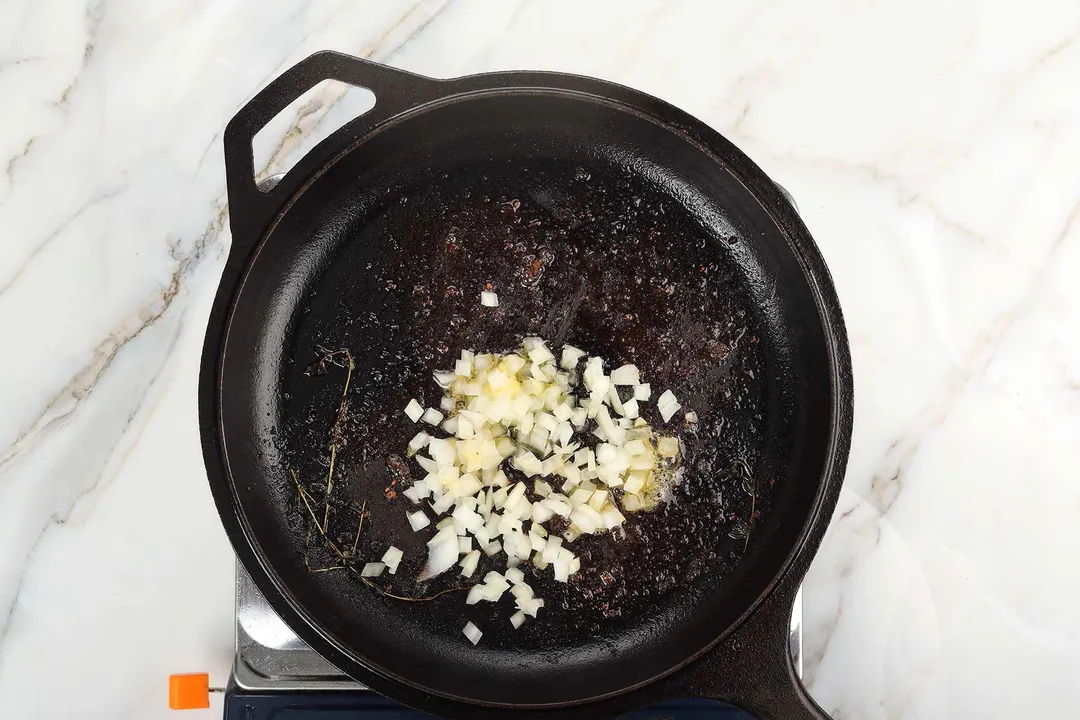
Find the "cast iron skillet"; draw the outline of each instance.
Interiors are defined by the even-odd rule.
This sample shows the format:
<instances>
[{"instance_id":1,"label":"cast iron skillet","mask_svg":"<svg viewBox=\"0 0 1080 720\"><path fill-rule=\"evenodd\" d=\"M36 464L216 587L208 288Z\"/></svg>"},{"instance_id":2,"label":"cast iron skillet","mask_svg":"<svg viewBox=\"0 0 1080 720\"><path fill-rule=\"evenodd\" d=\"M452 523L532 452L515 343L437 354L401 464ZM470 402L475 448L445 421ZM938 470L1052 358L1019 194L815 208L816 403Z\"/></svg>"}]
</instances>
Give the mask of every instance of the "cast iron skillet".
<instances>
[{"instance_id":1,"label":"cast iron skillet","mask_svg":"<svg viewBox=\"0 0 1080 720\"><path fill-rule=\"evenodd\" d=\"M205 464L222 521L240 559L272 606L305 641L351 676L402 703L450 717L603 718L666 698L696 696L726 700L764 718L826 718L798 683L788 652L788 623L794 595L830 518L842 480L851 433L852 381L844 324L828 272L806 228L782 193L746 156L702 123L656 98L600 80L550 73L500 73L437 81L328 51L311 56L272 82L232 118L224 138L233 243L209 322L200 377L200 417ZM344 572L311 572L321 558L289 471L307 483L341 546L352 539L362 506L369 511L356 556L374 561L391 542L407 552L391 591L419 597L447 586L447 579L416 585L426 534L411 535L403 518L409 502L394 493L411 482L401 451L416 428L400 413L410 396L437 403L431 370L449 366L459 349L507 351L529 333L574 343L615 363L635 361L657 391L670 386L700 422L669 424L686 446L685 478L663 510L631 518L624 541L596 537L580 541L584 569L569 585L533 578L549 606L517 632L509 627L507 604L466 606L460 593L417 604L390 600ZM269 192L254 181L251 139L285 105L325 78L371 89L377 105L319 144ZM330 501L318 495L345 371L306 375L320 347L349 349L356 359ZM489 282L500 295L499 309L480 308L477 293ZM475 648L460 633L467 618L486 632Z\"/></svg>"}]
</instances>

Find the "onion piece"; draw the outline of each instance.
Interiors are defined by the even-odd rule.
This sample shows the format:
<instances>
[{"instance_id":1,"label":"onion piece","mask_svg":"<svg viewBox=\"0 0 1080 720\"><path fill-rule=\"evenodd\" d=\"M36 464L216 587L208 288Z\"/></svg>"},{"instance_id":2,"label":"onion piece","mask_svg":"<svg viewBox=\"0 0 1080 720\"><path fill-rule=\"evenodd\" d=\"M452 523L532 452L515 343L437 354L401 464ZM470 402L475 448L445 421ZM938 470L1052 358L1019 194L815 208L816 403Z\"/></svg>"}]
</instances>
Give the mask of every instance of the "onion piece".
<instances>
[{"instance_id":1,"label":"onion piece","mask_svg":"<svg viewBox=\"0 0 1080 720\"><path fill-rule=\"evenodd\" d=\"M471 550L459 563L460 567L462 568L461 575L467 578L471 577L475 572L480 559L480 550Z\"/></svg>"},{"instance_id":2,"label":"onion piece","mask_svg":"<svg viewBox=\"0 0 1080 720\"><path fill-rule=\"evenodd\" d=\"M485 307L497 307L499 304L498 297L496 293L488 291L482 291L480 294L481 305Z\"/></svg>"},{"instance_id":3,"label":"onion piece","mask_svg":"<svg viewBox=\"0 0 1080 720\"><path fill-rule=\"evenodd\" d=\"M605 529L613 529L621 525L625 520L624 516L620 513L618 509L612 505L610 505L601 511L601 514Z\"/></svg>"},{"instance_id":4,"label":"onion piece","mask_svg":"<svg viewBox=\"0 0 1080 720\"><path fill-rule=\"evenodd\" d=\"M638 384L639 378L639 372L637 366L630 364L626 364L612 371L610 377L612 385L623 386L634 386Z\"/></svg>"},{"instance_id":5,"label":"onion piece","mask_svg":"<svg viewBox=\"0 0 1080 720\"><path fill-rule=\"evenodd\" d=\"M414 423L418 421L422 416L424 412L423 406L414 398L406 406L404 411L407 417Z\"/></svg>"},{"instance_id":6,"label":"onion piece","mask_svg":"<svg viewBox=\"0 0 1080 720\"><path fill-rule=\"evenodd\" d=\"M433 408L427 408L424 412L421 418L427 424L434 426L438 426L443 420L443 415L440 411Z\"/></svg>"},{"instance_id":7,"label":"onion piece","mask_svg":"<svg viewBox=\"0 0 1080 720\"><path fill-rule=\"evenodd\" d=\"M661 457L672 458L679 455L679 442L677 438L673 437L662 437L658 440L657 447L657 452Z\"/></svg>"},{"instance_id":8,"label":"onion piece","mask_svg":"<svg viewBox=\"0 0 1080 720\"><path fill-rule=\"evenodd\" d=\"M390 574L396 574L399 564L403 557L403 552L399 549L391 545L384 554L382 558L382 561L386 566Z\"/></svg>"},{"instance_id":9,"label":"onion piece","mask_svg":"<svg viewBox=\"0 0 1080 720\"><path fill-rule=\"evenodd\" d=\"M571 493L569 500L572 506L576 507L587 503L593 494L594 491L586 488L580 488Z\"/></svg>"},{"instance_id":10,"label":"onion piece","mask_svg":"<svg viewBox=\"0 0 1080 720\"><path fill-rule=\"evenodd\" d=\"M603 434L604 438L610 443L614 445L622 445L625 441L625 429L618 427L612 420L606 407L601 406L596 417L599 429Z\"/></svg>"},{"instance_id":11,"label":"onion piece","mask_svg":"<svg viewBox=\"0 0 1080 720\"><path fill-rule=\"evenodd\" d=\"M664 421L668 422L671 418L681 407L671 390L667 390L658 398L657 407Z\"/></svg>"},{"instance_id":12,"label":"onion piece","mask_svg":"<svg viewBox=\"0 0 1080 720\"><path fill-rule=\"evenodd\" d=\"M480 585L480 591L481 599L485 601L494 603L498 601L505 592L485 583Z\"/></svg>"},{"instance_id":13,"label":"onion piece","mask_svg":"<svg viewBox=\"0 0 1080 720\"><path fill-rule=\"evenodd\" d=\"M518 629L525 622L526 618L525 614L519 610L511 616L510 621L514 629Z\"/></svg>"},{"instance_id":14,"label":"onion piece","mask_svg":"<svg viewBox=\"0 0 1080 720\"><path fill-rule=\"evenodd\" d=\"M516 605L520 611L527 615L535 618L538 610L544 606L544 600L540 598L520 598L516 600Z\"/></svg>"},{"instance_id":15,"label":"onion piece","mask_svg":"<svg viewBox=\"0 0 1080 720\"><path fill-rule=\"evenodd\" d=\"M463 632L473 645L478 644L483 634L470 620L463 628Z\"/></svg>"},{"instance_id":16,"label":"onion piece","mask_svg":"<svg viewBox=\"0 0 1080 720\"><path fill-rule=\"evenodd\" d=\"M541 461L536 458L532 453L526 450L523 450L513 457L513 466L527 476L532 477L540 473L542 469Z\"/></svg>"},{"instance_id":17,"label":"onion piece","mask_svg":"<svg viewBox=\"0 0 1080 720\"><path fill-rule=\"evenodd\" d=\"M408 442L408 449L410 454L414 454L423 448L427 446L431 439L430 435L424 431L420 431Z\"/></svg>"},{"instance_id":18,"label":"onion piece","mask_svg":"<svg viewBox=\"0 0 1080 720\"><path fill-rule=\"evenodd\" d=\"M414 532L422 529L430 525L430 521L426 514L422 510L418 510L407 515L408 520Z\"/></svg>"},{"instance_id":19,"label":"onion piece","mask_svg":"<svg viewBox=\"0 0 1080 720\"><path fill-rule=\"evenodd\" d=\"M538 365L550 362L550 361L554 360L554 356L548 349L542 341L540 341L528 352L528 356L531 361Z\"/></svg>"},{"instance_id":20,"label":"onion piece","mask_svg":"<svg viewBox=\"0 0 1080 720\"><path fill-rule=\"evenodd\" d=\"M623 415L625 411L616 386L613 384L609 386L606 396L606 402L618 415Z\"/></svg>"},{"instance_id":21,"label":"onion piece","mask_svg":"<svg viewBox=\"0 0 1080 720\"><path fill-rule=\"evenodd\" d=\"M429 553L427 562L417 581L422 582L437 576L449 569L458 561L459 553L458 539L452 528L443 528L429 543ZM449 531L449 535L445 534Z\"/></svg>"},{"instance_id":22,"label":"onion piece","mask_svg":"<svg viewBox=\"0 0 1080 720\"><path fill-rule=\"evenodd\" d=\"M528 584L522 582L515 585L510 589L510 593L516 598L530 598L534 597L534 592Z\"/></svg>"},{"instance_id":23,"label":"onion piece","mask_svg":"<svg viewBox=\"0 0 1080 720\"><path fill-rule=\"evenodd\" d=\"M555 515L554 511L540 503L532 504L531 519L534 524L539 525L551 519Z\"/></svg>"},{"instance_id":24,"label":"onion piece","mask_svg":"<svg viewBox=\"0 0 1080 720\"><path fill-rule=\"evenodd\" d=\"M658 399L657 404L661 405L674 402L677 402L677 399L673 392L669 389L663 392Z\"/></svg>"},{"instance_id":25,"label":"onion piece","mask_svg":"<svg viewBox=\"0 0 1080 720\"><path fill-rule=\"evenodd\" d=\"M571 345L565 344L562 351L560 365L567 370L573 370L577 365L581 358L587 354L583 351Z\"/></svg>"},{"instance_id":26,"label":"onion piece","mask_svg":"<svg viewBox=\"0 0 1080 720\"><path fill-rule=\"evenodd\" d=\"M382 562L366 563L361 572L361 577L376 577L382 574L382 572L386 569L386 565Z\"/></svg>"},{"instance_id":27,"label":"onion piece","mask_svg":"<svg viewBox=\"0 0 1080 720\"><path fill-rule=\"evenodd\" d=\"M649 401L651 394L651 386L648 382L634 386L634 390L633 399L639 401Z\"/></svg>"},{"instance_id":28,"label":"onion piece","mask_svg":"<svg viewBox=\"0 0 1080 720\"><path fill-rule=\"evenodd\" d=\"M447 542L456 542L457 538L453 525L452 518L445 518L437 525L439 532L426 542L429 548Z\"/></svg>"},{"instance_id":29,"label":"onion piece","mask_svg":"<svg viewBox=\"0 0 1080 720\"><path fill-rule=\"evenodd\" d=\"M572 506L563 500L560 499L553 496L550 496L539 503L561 517L568 517L572 510Z\"/></svg>"}]
</instances>

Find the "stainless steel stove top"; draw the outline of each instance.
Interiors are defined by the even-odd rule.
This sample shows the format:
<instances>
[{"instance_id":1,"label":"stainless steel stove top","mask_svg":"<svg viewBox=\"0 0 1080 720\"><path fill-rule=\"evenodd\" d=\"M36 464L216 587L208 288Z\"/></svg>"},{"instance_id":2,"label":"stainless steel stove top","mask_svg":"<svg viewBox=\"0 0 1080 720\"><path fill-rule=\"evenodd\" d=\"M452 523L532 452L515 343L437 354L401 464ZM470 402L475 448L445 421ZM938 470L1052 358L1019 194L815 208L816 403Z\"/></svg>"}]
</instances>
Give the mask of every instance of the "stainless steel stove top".
<instances>
[{"instance_id":1,"label":"stainless steel stove top","mask_svg":"<svg viewBox=\"0 0 1080 720\"><path fill-rule=\"evenodd\" d=\"M235 655L233 669L233 680L238 687L250 691L355 690L364 689L362 685L347 676L313 650L290 629L266 601L242 565L236 562L236 600Z\"/></svg>"},{"instance_id":2,"label":"stainless steel stove top","mask_svg":"<svg viewBox=\"0 0 1080 720\"><path fill-rule=\"evenodd\" d=\"M364 686L347 676L309 647L286 625L265 600L241 564L236 562L236 601L235 656L233 668L233 681L237 687L247 691L303 691L364 690ZM802 599L801 590L797 596L791 621L790 646L797 673L802 677Z\"/></svg>"}]
</instances>

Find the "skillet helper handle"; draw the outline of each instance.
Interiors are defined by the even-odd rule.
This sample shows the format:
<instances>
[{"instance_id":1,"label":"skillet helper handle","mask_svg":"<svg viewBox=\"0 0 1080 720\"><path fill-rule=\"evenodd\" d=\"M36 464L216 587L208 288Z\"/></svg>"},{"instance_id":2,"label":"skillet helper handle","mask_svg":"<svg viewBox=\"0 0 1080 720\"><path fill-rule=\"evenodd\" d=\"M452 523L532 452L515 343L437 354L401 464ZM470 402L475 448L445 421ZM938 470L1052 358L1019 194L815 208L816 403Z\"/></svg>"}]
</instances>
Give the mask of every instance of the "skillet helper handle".
<instances>
[{"instance_id":1,"label":"skillet helper handle","mask_svg":"<svg viewBox=\"0 0 1080 720\"><path fill-rule=\"evenodd\" d=\"M800 572L788 574L753 613L730 635L689 666L663 681L662 693L667 697L697 697L720 700L744 709L759 720L830 720L830 716L811 698L796 673L790 650L790 624L793 605L802 576Z\"/></svg>"},{"instance_id":2,"label":"skillet helper handle","mask_svg":"<svg viewBox=\"0 0 1080 720\"><path fill-rule=\"evenodd\" d=\"M254 96L230 121L224 133L224 153L233 249L230 253L247 255L290 196L317 170L358 139L384 121L436 98L439 81L337 52L325 51L313 54L286 71ZM334 80L370 90L376 97L374 108L348 123L310 151L275 185L261 189L256 185L252 141L258 132L291 103L324 80Z\"/></svg>"}]
</instances>

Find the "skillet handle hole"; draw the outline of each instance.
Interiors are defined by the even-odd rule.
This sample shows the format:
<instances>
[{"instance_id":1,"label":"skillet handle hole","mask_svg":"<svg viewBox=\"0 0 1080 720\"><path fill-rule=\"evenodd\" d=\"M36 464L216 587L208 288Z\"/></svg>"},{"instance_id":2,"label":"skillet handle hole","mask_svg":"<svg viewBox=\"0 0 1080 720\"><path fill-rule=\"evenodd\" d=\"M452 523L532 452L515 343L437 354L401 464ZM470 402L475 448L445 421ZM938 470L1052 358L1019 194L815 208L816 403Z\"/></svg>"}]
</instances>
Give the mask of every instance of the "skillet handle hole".
<instances>
[{"instance_id":1,"label":"skillet handle hole","mask_svg":"<svg viewBox=\"0 0 1080 720\"><path fill-rule=\"evenodd\" d=\"M275 183L263 183L267 178L286 174L312 149L346 124L374 109L376 96L371 90L328 78L320 82L291 102L255 134L252 140L252 150L257 184L263 192L269 192Z\"/></svg>"}]
</instances>

